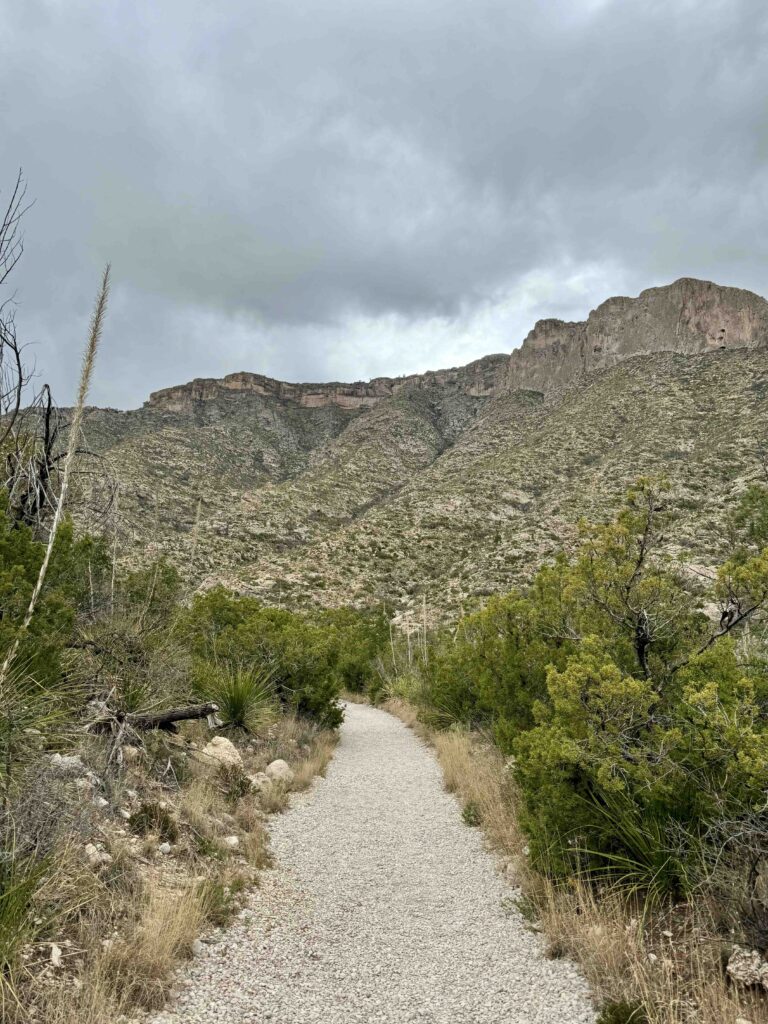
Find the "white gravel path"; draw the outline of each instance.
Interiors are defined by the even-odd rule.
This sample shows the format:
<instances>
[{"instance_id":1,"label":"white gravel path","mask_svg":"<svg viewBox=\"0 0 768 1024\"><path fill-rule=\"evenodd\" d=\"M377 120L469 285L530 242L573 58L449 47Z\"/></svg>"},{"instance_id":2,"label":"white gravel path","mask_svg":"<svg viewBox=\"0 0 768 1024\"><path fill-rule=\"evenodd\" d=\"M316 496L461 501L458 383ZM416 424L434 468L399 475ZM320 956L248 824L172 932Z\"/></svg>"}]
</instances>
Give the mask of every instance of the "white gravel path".
<instances>
[{"instance_id":1,"label":"white gravel path","mask_svg":"<svg viewBox=\"0 0 768 1024\"><path fill-rule=\"evenodd\" d=\"M595 1018L586 985L571 962L545 959L540 942L513 907L514 892L498 873L492 856L484 850L481 831L463 824L456 801L442 789L440 768L429 750L399 720L368 706L348 705L339 745L327 774L285 814L272 819L271 835L277 868L266 872L246 911L218 944L207 946L186 971L175 1007L155 1018L156 1024L262 1024L380 1024L592 1024Z\"/></svg>"}]
</instances>

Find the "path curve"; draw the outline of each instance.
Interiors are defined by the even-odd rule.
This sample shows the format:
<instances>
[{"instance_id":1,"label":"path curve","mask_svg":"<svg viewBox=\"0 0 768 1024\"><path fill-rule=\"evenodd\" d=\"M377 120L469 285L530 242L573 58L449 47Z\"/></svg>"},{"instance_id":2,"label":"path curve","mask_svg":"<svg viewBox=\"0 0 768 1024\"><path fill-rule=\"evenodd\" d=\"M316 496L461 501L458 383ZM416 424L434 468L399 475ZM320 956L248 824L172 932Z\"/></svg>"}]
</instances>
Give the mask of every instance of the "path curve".
<instances>
[{"instance_id":1,"label":"path curve","mask_svg":"<svg viewBox=\"0 0 768 1024\"><path fill-rule=\"evenodd\" d=\"M218 943L190 964L175 1010L155 1017L157 1024L263 1024L407 1024L592 1024L595 1018L585 983L571 962L545 959L538 940L511 904L514 892L498 873L492 856L483 848L482 833L463 824L456 801L442 789L440 768L431 752L398 719L368 706L348 704L340 741L326 775L285 814L272 819L271 836L277 867L265 873L244 914Z\"/></svg>"}]
</instances>

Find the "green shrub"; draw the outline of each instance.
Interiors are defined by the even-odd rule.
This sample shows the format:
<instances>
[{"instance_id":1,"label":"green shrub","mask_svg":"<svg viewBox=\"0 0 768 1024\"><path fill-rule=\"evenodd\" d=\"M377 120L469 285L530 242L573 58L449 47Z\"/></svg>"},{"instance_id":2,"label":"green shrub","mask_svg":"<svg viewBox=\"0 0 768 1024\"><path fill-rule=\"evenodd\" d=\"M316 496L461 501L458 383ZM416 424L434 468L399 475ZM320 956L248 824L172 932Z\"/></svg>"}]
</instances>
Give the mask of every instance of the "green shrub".
<instances>
[{"instance_id":1,"label":"green shrub","mask_svg":"<svg viewBox=\"0 0 768 1024\"><path fill-rule=\"evenodd\" d=\"M232 922L240 909L241 903L239 898L245 887L245 881L236 876L227 884L219 879L208 879L200 884L198 892L206 920L215 927L225 927Z\"/></svg>"},{"instance_id":2,"label":"green shrub","mask_svg":"<svg viewBox=\"0 0 768 1024\"><path fill-rule=\"evenodd\" d=\"M194 669L194 685L196 693L206 701L212 701L219 706L219 716L227 727L240 729L246 732L254 732L274 719L276 711L276 698L269 671L261 667L248 668L226 664L218 664L207 661L198 661Z\"/></svg>"},{"instance_id":3,"label":"green shrub","mask_svg":"<svg viewBox=\"0 0 768 1024\"><path fill-rule=\"evenodd\" d=\"M42 928L34 898L44 879L47 867L45 860L17 857L13 848L0 848L0 1017L4 1017L5 1008L14 1006L17 1000L16 989L22 951Z\"/></svg>"},{"instance_id":4,"label":"green shrub","mask_svg":"<svg viewBox=\"0 0 768 1024\"><path fill-rule=\"evenodd\" d=\"M648 1016L641 1003L633 1001L617 1001L604 1004L600 1011L596 1024L648 1024Z\"/></svg>"},{"instance_id":5,"label":"green shrub","mask_svg":"<svg viewBox=\"0 0 768 1024\"><path fill-rule=\"evenodd\" d=\"M252 598L234 596L222 588L215 588L203 595L196 597L190 610L180 621L179 629L190 645L193 655L202 661L211 661L236 669L243 665L253 666L254 671L269 674L277 699L283 707L312 718L325 727L333 728L340 724L344 714L336 701L342 686L337 672L335 639L331 631L313 623L309 618L283 609L265 607Z\"/></svg>"},{"instance_id":6,"label":"green shrub","mask_svg":"<svg viewBox=\"0 0 768 1024\"><path fill-rule=\"evenodd\" d=\"M521 822L527 834L533 863L551 875L607 879L655 901L685 897L697 883L704 845L717 823L742 820L761 811L768 768L768 658L756 635L749 643L733 641L740 624L758 619L768 607L768 487L750 487L731 521L732 556L722 565L708 594L673 564L664 551L672 518L665 488L641 479L630 491L614 522L580 526L579 545L571 558L561 554L539 571L527 591L489 600L485 609L463 619L454 634L438 637L419 665L421 716L436 727L457 721L492 732L502 751L516 755L515 776L522 800ZM707 597L723 609L719 626L700 611Z\"/></svg>"},{"instance_id":7,"label":"green shrub","mask_svg":"<svg viewBox=\"0 0 768 1024\"><path fill-rule=\"evenodd\" d=\"M729 809L758 806L768 765L768 742L752 683L738 674L732 645L725 643L694 660L667 692L660 695L652 679L640 679L624 674L594 637L568 663L563 673L551 668L547 682L549 700L538 708L539 725L518 737L516 776L524 799L523 824L530 837L532 856L539 866L558 875L584 869L616 877L629 887L643 888L659 897L680 896L688 892L699 839L707 824Z\"/></svg>"},{"instance_id":8,"label":"green shrub","mask_svg":"<svg viewBox=\"0 0 768 1024\"><path fill-rule=\"evenodd\" d=\"M471 827L479 827L482 822L482 818L479 806L475 801L469 799L462 809L462 818L465 824Z\"/></svg>"}]
</instances>

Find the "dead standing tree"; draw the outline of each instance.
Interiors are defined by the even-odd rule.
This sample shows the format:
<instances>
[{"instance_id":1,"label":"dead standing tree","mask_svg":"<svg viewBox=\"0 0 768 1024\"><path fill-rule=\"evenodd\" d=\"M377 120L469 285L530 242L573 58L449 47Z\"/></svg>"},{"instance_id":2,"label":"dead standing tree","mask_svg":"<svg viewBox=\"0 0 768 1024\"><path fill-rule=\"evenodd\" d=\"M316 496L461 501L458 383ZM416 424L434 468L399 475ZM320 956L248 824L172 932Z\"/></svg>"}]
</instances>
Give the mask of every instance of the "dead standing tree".
<instances>
[{"instance_id":1,"label":"dead standing tree","mask_svg":"<svg viewBox=\"0 0 768 1024\"><path fill-rule=\"evenodd\" d=\"M69 440L68 424L63 421L47 383L37 391L30 386L34 375L25 364L22 347L17 336L13 294L0 302L0 450L4 471L3 483L8 497L8 511L14 520L30 527L40 536L45 536L58 502L62 480L62 468L67 456ZM110 511L116 491L115 482L102 459L84 446L78 446L75 489L83 495L89 520L100 519ZM20 171L0 224L0 287L5 283L24 252L21 221L29 207L23 175Z\"/></svg>"}]
</instances>

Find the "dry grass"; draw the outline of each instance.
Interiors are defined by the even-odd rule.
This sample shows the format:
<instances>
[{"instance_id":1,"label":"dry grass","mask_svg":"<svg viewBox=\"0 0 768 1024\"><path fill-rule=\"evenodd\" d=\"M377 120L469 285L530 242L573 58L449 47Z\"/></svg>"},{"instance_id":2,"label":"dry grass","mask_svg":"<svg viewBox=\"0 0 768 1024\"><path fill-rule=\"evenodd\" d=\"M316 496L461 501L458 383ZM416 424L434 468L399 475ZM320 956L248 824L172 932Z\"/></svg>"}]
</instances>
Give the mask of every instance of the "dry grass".
<instances>
[{"instance_id":1,"label":"dry grass","mask_svg":"<svg viewBox=\"0 0 768 1024\"><path fill-rule=\"evenodd\" d=\"M294 767L294 778L291 788L295 791L304 791L309 787L317 776L324 775L328 764L332 757L338 740L336 734L326 730L318 733L313 739L309 750L306 754Z\"/></svg>"},{"instance_id":2,"label":"dry grass","mask_svg":"<svg viewBox=\"0 0 768 1024\"><path fill-rule=\"evenodd\" d=\"M346 690L342 694L342 700L349 703L356 704L371 704L366 694Z\"/></svg>"},{"instance_id":3,"label":"dry grass","mask_svg":"<svg viewBox=\"0 0 768 1024\"><path fill-rule=\"evenodd\" d=\"M324 774L338 740L337 734L329 730L320 729L308 721L290 716L285 716L270 727L251 750L247 759L249 770L263 771L269 763L277 759L285 760L293 769L294 778L290 786L275 783L258 797L265 813L280 813L289 806L291 791L300 792L307 789L316 777Z\"/></svg>"},{"instance_id":4,"label":"dry grass","mask_svg":"<svg viewBox=\"0 0 768 1024\"><path fill-rule=\"evenodd\" d=\"M420 722L416 708L408 702L398 697L392 697L382 705L385 710L399 718L402 721L410 728L414 729L419 735L426 736L426 731Z\"/></svg>"},{"instance_id":5,"label":"dry grass","mask_svg":"<svg viewBox=\"0 0 768 1024\"><path fill-rule=\"evenodd\" d=\"M158 836L150 830L134 847L118 835L107 847L114 860L106 869L94 870L85 863L82 852L85 837L57 857L63 869L51 875L41 897L45 903L57 902L64 910L55 938L65 951L63 968L53 969L48 962L50 946L44 944L23 996L27 1012L18 1020L55 1024L111 1024L122 1016L131 1017L138 1010L156 1010L166 1002L174 969L191 954L193 940L208 927L225 927L242 906L247 891L258 882L258 872L270 863L266 813L286 808L292 790L305 790L316 775L323 773L334 751L336 735L289 716L273 724L242 750L247 772L261 770L276 757L288 761L296 774L291 788L274 785L269 796L233 789L226 778L213 774L192 776L175 792L134 771L130 781L144 803L163 801L179 830L170 855L157 854ZM236 834L240 842L233 850L222 840Z\"/></svg>"},{"instance_id":6,"label":"dry grass","mask_svg":"<svg viewBox=\"0 0 768 1024\"><path fill-rule=\"evenodd\" d=\"M190 956L193 941L202 929L206 916L206 908L202 896L193 887L176 892L151 886L137 926L121 941L117 942L105 952L106 969L121 995L134 1005L148 1009L156 1009L163 1005L168 992L170 972L179 960Z\"/></svg>"},{"instance_id":7,"label":"dry grass","mask_svg":"<svg viewBox=\"0 0 768 1024\"><path fill-rule=\"evenodd\" d=\"M94 926L90 931L91 947L83 949L85 964L82 970L70 979L70 984L60 984L44 994L35 1017L49 1024L107 1024L119 1015L135 1008L151 1010L162 1006L169 992L171 972L181 960L190 956L193 942L205 921L206 911L203 895L195 889L170 890L151 883L146 890L133 922L126 935L118 939L98 940L102 928ZM87 921L83 931L88 934Z\"/></svg>"},{"instance_id":8,"label":"dry grass","mask_svg":"<svg viewBox=\"0 0 768 1024\"><path fill-rule=\"evenodd\" d=\"M623 1001L644 1006L650 1024L735 1024L739 1017L751 1024L768 1024L768 1001L758 993L743 992L727 983L722 960L731 950L710 924L704 907L684 907L642 921L642 908L629 904L626 896L608 889L601 892L578 880L558 887L530 868L525 855L525 840L517 827L516 796L513 781L502 754L484 738L460 729L429 733L417 719L417 710L403 701L389 701L384 707L431 742L441 765L446 789L455 794L463 807L472 806L491 846L506 860L523 895L522 910L536 920L547 939L549 956L568 956L579 963L594 992L598 1006Z\"/></svg>"}]
</instances>

